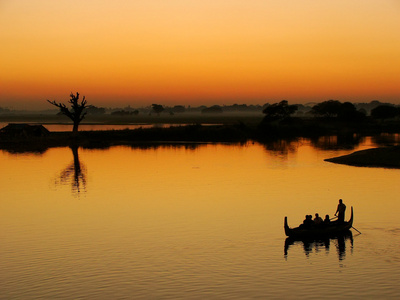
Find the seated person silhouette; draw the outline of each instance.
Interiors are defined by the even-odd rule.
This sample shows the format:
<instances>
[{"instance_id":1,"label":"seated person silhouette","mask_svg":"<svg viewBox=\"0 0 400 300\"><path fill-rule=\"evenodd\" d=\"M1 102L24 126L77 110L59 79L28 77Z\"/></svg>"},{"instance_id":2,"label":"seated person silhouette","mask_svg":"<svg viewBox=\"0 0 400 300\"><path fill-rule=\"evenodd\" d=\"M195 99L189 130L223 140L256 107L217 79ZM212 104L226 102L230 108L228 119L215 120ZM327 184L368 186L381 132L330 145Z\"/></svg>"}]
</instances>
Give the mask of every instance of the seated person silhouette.
<instances>
[{"instance_id":1,"label":"seated person silhouette","mask_svg":"<svg viewBox=\"0 0 400 300\"><path fill-rule=\"evenodd\" d=\"M329 225L330 223L330 219L329 215L326 215L324 221L323 220L324 224Z\"/></svg>"},{"instance_id":2,"label":"seated person silhouette","mask_svg":"<svg viewBox=\"0 0 400 300\"><path fill-rule=\"evenodd\" d=\"M306 215L302 225L300 227L308 229L309 228L313 227L314 225L314 221L312 219L312 215Z\"/></svg>"},{"instance_id":3,"label":"seated person silhouette","mask_svg":"<svg viewBox=\"0 0 400 300\"><path fill-rule=\"evenodd\" d=\"M319 215L318 213L315 214L314 223L315 225L319 225L323 224L323 220L322 219Z\"/></svg>"}]
</instances>

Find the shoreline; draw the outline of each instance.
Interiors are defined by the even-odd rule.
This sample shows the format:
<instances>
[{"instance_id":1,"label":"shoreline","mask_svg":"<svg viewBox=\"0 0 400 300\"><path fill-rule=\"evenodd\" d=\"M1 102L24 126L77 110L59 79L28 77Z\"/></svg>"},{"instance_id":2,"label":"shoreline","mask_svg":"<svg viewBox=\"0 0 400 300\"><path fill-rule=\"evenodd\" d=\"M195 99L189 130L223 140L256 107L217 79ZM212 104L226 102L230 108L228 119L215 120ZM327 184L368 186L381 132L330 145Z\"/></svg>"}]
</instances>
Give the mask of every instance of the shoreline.
<instances>
[{"instance_id":1,"label":"shoreline","mask_svg":"<svg viewBox=\"0 0 400 300\"><path fill-rule=\"evenodd\" d=\"M323 160L332 163L341 164L359 167L375 167L396 169L400 169L400 146L391 146L389 147L384 147L374 148L357 151L347 155L327 159Z\"/></svg>"},{"instance_id":2,"label":"shoreline","mask_svg":"<svg viewBox=\"0 0 400 300\"><path fill-rule=\"evenodd\" d=\"M292 118L281 122L258 122L260 119L242 120L233 118L225 119L214 116L211 118L201 118L202 123L193 124L181 123L175 118L175 123L168 127L158 127L129 129L83 130L74 136L71 131L49 131L45 129L38 134L27 131L18 131L0 132L0 149L13 152L43 152L50 148L59 147L106 148L121 145L128 145L132 147L146 147L145 145L199 144L210 143L235 143L242 144L248 142L258 142L262 144L267 144L282 140L295 140L301 138L308 138L318 144L318 139L324 136L336 136L338 144L354 146L365 136L375 136L385 133L399 134L400 128L400 121L388 122L383 124L370 121L360 123L356 122L352 123L329 119ZM363 167L400 168L400 146L382 147L358 151L347 155L325 159L328 162ZM386 141L386 145L395 145L399 143L398 138L390 142ZM85 121L80 125L94 124L95 119ZM50 122L53 120L45 120L49 123L70 125L63 122ZM35 120L26 120L28 124ZM46 125L43 119L41 125ZM149 124L143 121L142 125Z\"/></svg>"}]
</instances>

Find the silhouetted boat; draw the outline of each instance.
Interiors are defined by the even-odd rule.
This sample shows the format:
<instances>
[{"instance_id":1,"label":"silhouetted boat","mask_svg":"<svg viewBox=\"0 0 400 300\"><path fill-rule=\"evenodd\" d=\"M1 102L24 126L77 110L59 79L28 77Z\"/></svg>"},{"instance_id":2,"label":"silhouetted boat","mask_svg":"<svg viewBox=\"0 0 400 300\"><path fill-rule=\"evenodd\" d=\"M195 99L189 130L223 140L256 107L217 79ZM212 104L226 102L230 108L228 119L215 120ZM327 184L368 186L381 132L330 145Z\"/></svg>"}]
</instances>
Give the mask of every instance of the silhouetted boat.
<instances>
[{"instance_id":1,"label":"silhouetted boat","mask_svg":"<svg viewBox=\"0 0 400 300\"><path fill-rule=\"evenodd\" d=\"M288 227L287 217L285 217L284 222L284 227L285 233L288 237L297 239L308 238L329 237L344 233L350 230L352 226L353 222L353 207L351 207L351 215L349 221L341 223L336 221L332 222L328 225L324 226L316 226L309 228L300 227L292 228Z\"/></svg>"}]
</instances>

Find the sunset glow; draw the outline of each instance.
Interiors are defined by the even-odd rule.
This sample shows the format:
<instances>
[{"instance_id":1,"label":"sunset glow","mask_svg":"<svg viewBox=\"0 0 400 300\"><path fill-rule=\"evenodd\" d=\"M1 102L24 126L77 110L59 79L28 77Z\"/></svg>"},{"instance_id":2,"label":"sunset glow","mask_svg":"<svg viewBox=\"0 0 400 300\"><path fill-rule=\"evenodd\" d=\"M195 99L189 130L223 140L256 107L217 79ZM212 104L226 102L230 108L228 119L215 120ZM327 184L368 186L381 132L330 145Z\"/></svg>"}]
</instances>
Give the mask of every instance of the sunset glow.
<instances>
[{"instance_id":1,"label":"sunset glow","mask_svg":"<svg viewBox=\"0 0 400 300\"><path fill-rule=\"evenodd\" d=\"M294 104L331 99L358 102L376 100L400 103L400 3L396 0L328 0L324 1L268 0L195 1L191 0L108 1L102 0L94 1L6 0L0 2L0 106L15 108L47 108L46 99L66 100L70 92L80 91L93 104L98 106L147 105L156 101L165 105L229 104L236 103L260 104L287 99Z\"/></svg>"}]
</instances>

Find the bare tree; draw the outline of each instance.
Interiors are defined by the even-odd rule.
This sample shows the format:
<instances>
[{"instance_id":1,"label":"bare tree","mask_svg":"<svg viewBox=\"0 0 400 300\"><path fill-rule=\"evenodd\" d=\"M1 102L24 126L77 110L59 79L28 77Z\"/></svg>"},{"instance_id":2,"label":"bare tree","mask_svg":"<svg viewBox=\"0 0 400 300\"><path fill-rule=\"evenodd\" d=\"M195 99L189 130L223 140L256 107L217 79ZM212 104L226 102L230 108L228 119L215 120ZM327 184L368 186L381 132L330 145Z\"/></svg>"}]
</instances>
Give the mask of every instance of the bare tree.
<instances>
[{"instance_id":1,"label":"bare tree","mask_svg":"<svg viewBox=\"0 0 400 300\"><path fill-rule=\"evenodd\" d=\"M59 108L61 113L65 115L70 118L73 122L73 135L77 135L78 131L78 127L80 123L84 118L87 113L88 112L84 109L88 107L84 95L81 102L79 102L79 94L77 91L76 96L72 93L70 94L70 98L69 103L71 104L71 108L68 108L65 104L56 102L55 100L53 101L47 100L49 103Z\"/></svg>"}]
</instances>

